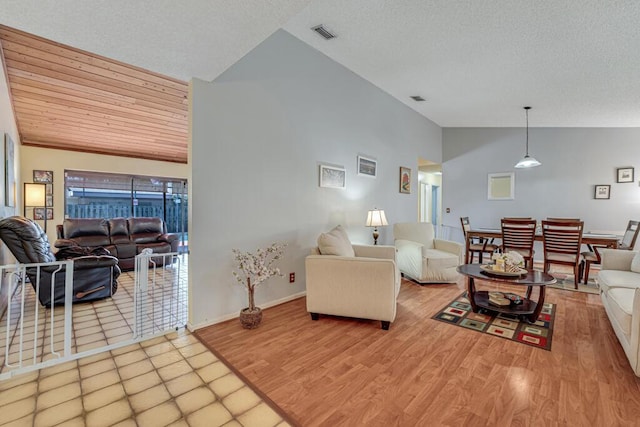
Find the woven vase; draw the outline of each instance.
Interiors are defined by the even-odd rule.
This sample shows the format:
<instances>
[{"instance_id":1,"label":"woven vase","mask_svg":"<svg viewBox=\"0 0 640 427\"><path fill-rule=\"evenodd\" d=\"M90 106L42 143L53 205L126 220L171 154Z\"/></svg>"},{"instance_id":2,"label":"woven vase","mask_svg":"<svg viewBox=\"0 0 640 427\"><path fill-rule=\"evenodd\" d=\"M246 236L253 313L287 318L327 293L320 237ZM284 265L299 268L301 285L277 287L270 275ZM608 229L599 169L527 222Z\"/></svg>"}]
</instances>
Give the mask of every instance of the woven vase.
<instances>
[{"instance_id":1,"label":"woven vase","mask_svg":"<svg viewBox=\"0 0 640 427\"><path fill-rule=\"evenodd\" d=\"M262 312L261 308L256 307L252 312L249 308L242 309L239 316L240 322L243 328L248 329L252 329L256 328L260 325L262 318Z\"/></svg>"}]
</instances>

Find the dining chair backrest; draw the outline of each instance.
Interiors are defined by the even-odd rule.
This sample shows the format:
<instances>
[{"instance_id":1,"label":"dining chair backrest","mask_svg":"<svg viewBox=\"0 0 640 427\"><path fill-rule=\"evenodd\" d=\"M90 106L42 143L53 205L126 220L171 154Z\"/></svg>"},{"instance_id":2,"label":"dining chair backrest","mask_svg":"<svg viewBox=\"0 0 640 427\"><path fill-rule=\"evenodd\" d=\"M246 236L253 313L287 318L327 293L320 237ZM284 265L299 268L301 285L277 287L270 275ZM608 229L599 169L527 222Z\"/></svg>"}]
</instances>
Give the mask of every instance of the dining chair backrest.
<instances>
[{"instance_id":1,"label":"dining chair backrest","mask_svg":"<svg viewBox=\"0 0 640 427\"><path fill-rule=\"evenodd\" d=\"M515 250L519 252L525 251L526 253L533 254L533 245L535 238L536 224L536 220L532 219L518 218L504 218L501 220L502 238L502 248L503 252L507 252L510 250Z\"/></svg>"},{"instance_id":2,"label":"dining chair backrest","mask_svg":"<svg viewBox=\"0 0 640 427\"><path fill-rule=\"evenodd\" d=\"M634 249L640 227L639 228L640 221L636 221L630 220L626 230L619 247L621 249L633 250Z\"/></svg>"},{"instance_id":3,"label":"dining chair backrest","mask_svg":"<svg viewBox=\"0 0 640 427\"><path fill-rule=\"evenodd\" d=\"M466 238L467 231L471 230L470 229L470 226L469 217L460 217L461 225L463 232Z\"/></svg>"},{"instance_id":4,"label":"dining chair backrest","mask_svg":"<svg viewBox=\"0 0 640 427\"><path fill-rule=\"evenodd\" d=\"M572 221L562 220L558 221L542 220L542 227L544 255L545 260L554 259L567 263L572 262L576 264L581 255L580 249L581 249L583 229L583 221Z\"/></svg>"},{"instance_id":5,"label":"dining chair backrest","mask_svg":"<svg viewBox=\"0 0 640 427\"><path fill-rule=\"evenodd\" d=\"M563 222L575 222L580 221L580 218L560 217L547 217L546 221Z\"/></svg>"}]
</instances>

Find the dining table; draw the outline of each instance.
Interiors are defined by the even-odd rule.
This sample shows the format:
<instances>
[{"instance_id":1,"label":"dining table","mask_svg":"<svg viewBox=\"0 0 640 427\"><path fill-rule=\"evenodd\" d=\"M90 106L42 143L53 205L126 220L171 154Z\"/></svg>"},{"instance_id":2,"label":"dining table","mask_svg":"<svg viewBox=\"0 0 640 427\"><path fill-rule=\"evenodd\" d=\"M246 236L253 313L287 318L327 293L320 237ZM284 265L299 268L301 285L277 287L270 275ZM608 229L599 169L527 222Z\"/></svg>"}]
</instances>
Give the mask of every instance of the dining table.
<instances>
[{"instance_id":1,"label":"dining table","mask_svg":"<svg viewBox=\"0 0 640 427\"><path fill-rule=\"evenodd\" d=\"M588 245L589 247L596 246L600 246L615 249L618 247L620 236L613 234L589 233L583 233L582 238L582 244ZM489 239L502 238L502 229L484 228L470 229L466 233L466 241L465 264L468 264L470 259L470 252L469 250L471 242L475 238ZM535 237L536 241L543 241L543 236L541 232L536 232Z\"/></svg>"}]
</instances>

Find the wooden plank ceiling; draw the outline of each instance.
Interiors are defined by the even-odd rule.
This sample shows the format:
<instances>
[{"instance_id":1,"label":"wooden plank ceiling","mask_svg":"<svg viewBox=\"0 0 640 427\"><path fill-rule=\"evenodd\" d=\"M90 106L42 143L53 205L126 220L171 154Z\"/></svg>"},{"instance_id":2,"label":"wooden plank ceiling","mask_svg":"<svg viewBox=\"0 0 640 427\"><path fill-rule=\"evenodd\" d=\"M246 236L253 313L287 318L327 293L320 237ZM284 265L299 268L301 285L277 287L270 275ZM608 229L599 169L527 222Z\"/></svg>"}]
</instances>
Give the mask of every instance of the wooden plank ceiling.
<instances>
[{"instance_id":1,"label":"wooden plank ceiling","mask_svg":"<svg viewBox=\"0 0 640 427\"><path fill-rule=\"evenodd\" d=\"M0 52L3 56L15 115L22 144L50 148L183 163L187 163L188 119L188 83L44 39L0 24Z\"/></svg>"}]
</instances>

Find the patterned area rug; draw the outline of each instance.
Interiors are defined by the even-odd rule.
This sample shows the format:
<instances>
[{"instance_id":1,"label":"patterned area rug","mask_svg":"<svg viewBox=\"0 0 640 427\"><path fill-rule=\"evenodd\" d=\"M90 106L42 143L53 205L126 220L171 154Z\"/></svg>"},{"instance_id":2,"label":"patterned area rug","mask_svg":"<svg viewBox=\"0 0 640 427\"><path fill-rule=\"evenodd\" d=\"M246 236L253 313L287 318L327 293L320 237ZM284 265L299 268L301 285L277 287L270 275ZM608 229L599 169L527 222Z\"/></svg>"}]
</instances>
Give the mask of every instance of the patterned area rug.
<instances>
[{"instance_id":1,"label":"patterned area rug","mask_svg":"<svg viewBox=\"0 0 640 427\"><path fill-rule=\"evenodd\" d=\"M465 292L432 317L433 319L479 332L496 336L550 351L556 308L555 304L545 303L537 322L533 324L520 321L516 316L505 314L500 314L489 311L473 313Z\"/></svg>"},{"instance_id":2,"label":"patterned area rug","mask_svg":"<svg viewBox=\"0 0 640 427\"><path fill-rule=\"evenodd\" d=\"M550 273L558 282L554 285L549 285L549 287L571 291L595 294L599 294L599 287L595 280L600 269L592 268L589 275L589 279L586 285L581 281L578 285L578 289L575 289L574 278L573 272L571 268L563 271L562 266L552 266ZM542 270L542 265L533 267Z\"/></svg>"}]
</instances>

